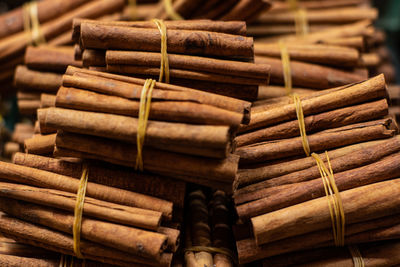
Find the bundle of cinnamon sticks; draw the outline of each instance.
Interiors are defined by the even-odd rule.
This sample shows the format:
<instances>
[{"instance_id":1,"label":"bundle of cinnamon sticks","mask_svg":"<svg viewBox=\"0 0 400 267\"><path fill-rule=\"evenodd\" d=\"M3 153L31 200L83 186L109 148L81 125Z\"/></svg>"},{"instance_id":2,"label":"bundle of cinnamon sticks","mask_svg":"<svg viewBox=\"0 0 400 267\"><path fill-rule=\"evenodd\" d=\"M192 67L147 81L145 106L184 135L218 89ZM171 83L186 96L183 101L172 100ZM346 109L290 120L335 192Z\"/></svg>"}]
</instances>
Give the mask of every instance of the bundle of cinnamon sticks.
<instances>
[{"instance_id":1,"label":"bundle of cinnamon sticks","mask_svg":"<svg viewBox=\"0 0 400 267\"><path fill-rule=\"evenodd\" d=\"M250 62L254 59L253 39L246 36L246 26L245 22L234 21L230 22L200 20L196 21L166 21L165 25L167 29L167 43L170 83L246 100L256 100L258 93L258 85L268 85L270 68L269 64L259 64ZM106 22L87 20L74 20L74 39L81 47L83 65L92 69L143 77L158 77L161 71L161 35L155 23L151 21L141 22Z\"/></svg>"},{"instance_id":2,"label":"bundle of cinnamon sticks","mask_svg":"<svg viewBox=\"0 0 400 267\"><path fill-rule=\"evenodd\" d=\"M238 156L231 154L235 149L233 138L239 125L250 122L250 103L242 100L183 87L156 82L153 92L143 154L144 170L164 175L231 191L238 164ZM143 85L145 80L69 66L62 80L62 85L57 94L54 107L38 109L39 130L42 135L51 134L47 136L35 136L25 142L25 150L30 153L45 155L50 151L57 157L72 157L97 159L129 167L135 167L137 153L136 142L139 102Z\"/></svg>"},{"instance_id":3,"label":"bundle of cinnamon sticks","mask_svg":"<svg viewBox=\"0 0 400 267\"><path fill-rule=\"evenodd\" d=\"M185 244L186 249L184 255L186 266L190 267L205 266L235 266L236 260L236 256L233 252L233 236L231 228L231 223L233 219L231 209L230 200L224 192L220 191L214 191L210 197L207 190L197 189L189 193L187 200L188 204L187 211L188 216L186 221Z\"/></svg>"},{"instance_id":4,"label":"bundle of cinnamon sticks","mask_svg":"<svg viewBox=\"0 0 400 267\"><path fill-rule=\"evenodd\" d=\"M64 45L71 44L71 34L70 32L73 18L77 17L86 18L97 18L120 11L123 7L125 1L121 0L74 0L68 1L58 0L56 1L50 0L35 2L27 6L16 9L4 14L0 18L1 29L0 38L0 67L1 73L0 78L0 82L5 83L10 82L14 72L14 68L23 62L23 58L26 47L33 43L37 44L45 42L52 45ZM31 22L32 27L24 26L25 21Z\"/></svg>"},{"instance_id":5,"label":"bundle of cinnamon sticks","mask_svg":"<svg viewBox=\"0 0 400 267\"><path fill-rule=\"evenodd\" d=\"M240 128L241 133L236 139L241 163L236 182L237 189L234 194L237 213L243 222L251 221L254 237L247 235L237 242L239 259L243 263L308 248L322 247L332 245L333 236L330 227L330 216L320 171L313 157L302 157L304 153L295 106L289 97L261 101L253 106L250 124ZM320 157L332 168L336 184L342 198L346 220L346 241L351 244L396 238L398 222L391 217L399 213L398 209L393 208L398 200L394 191L390 198L395 202L386 198L389 194L385 189L399 190L398 182L400 173L398 165L400 146L397 125L394 119L389 117L386 87L383 74L362 82L308 94L300 95L308 143L312 152L320 153ZM391 233L382 237L372 235L382 227ZM364 204L370 207L375 206L375 210L364 209ZM326 218L322 220L322 212L326 212ZM328 150L327 155L321 152Z\"/></svg>"},{"instance_id":6,"label":"bundle of cinnamon sticks","mask_svg":"<svg viewBox=\"0 0 400 267\"><path fill-rule=\"evenodd\" d=\"M104 185L114 179L113 176L124 172L107 169L110 176L101 176L108 174L103 173L101 167L89 164L86 170L90 173L93 169L92 179L88 182L83 213L81 233L81 253L85 258L97 261L120 266L170 266L173 254L177 250L179 243L179 230L164 225L173 218L173 203L165 200L148 195ZM5 236L18 241L69 255L76 255L73 248L72 229L76 196L79 180L75 178L42 169L49 168L55 169L60 173L67 171L75 171L76 176L79 165L84 172L83 167L78 163L65 163L69 168L59 161L30 155L17 154L15 159L20 165L10 163L0 162L1 168L0 175L2 188L0 210L8 215L0 218L0 232ZM168 181L164 181L158 184L162 187L160 192L154 191L153 194L163 194L162 188L167 188ZM133 178L136 184L147 177ZM33 168L28 166L37 164L41 169ZM154 178L150 177L148 183L155 182ZM184 191L180 194L173 197L183 197ZM126 181L127 172L122 180ZM102 184L96 182L103 179Z\"/></svg>"}]
</instances>

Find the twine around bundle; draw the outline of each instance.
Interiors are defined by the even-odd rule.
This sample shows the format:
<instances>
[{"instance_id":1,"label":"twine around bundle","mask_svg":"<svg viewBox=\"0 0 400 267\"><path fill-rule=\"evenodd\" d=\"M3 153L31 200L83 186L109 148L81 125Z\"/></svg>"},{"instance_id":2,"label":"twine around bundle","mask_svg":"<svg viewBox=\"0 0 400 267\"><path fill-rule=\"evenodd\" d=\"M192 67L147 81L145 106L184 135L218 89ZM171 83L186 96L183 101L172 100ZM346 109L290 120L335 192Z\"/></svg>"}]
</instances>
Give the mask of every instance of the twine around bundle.
<instances>
[{"instance_id":1,"label":"twine around bundle","mask_svg":"<svg viewBox=\"0 0 400 267\"><path fill-rule=\"evenodd\" d=\"M129 14L131 19L132 20L136 20L137 18L137 5L136 0L129 0L128 5Z\"/></svg>"},{"instance_id":2,"label":"twine around bundle","mask_svg":"<svg viewBox=\"0 0 400 267\"><path fill-rule=\"evenodd\" d=\"M184 18L174 10L172 2L172 0L163 0L165 10L169 18L171 18L173 20L184 20Z\"/></svg>"},{"instance_id":3,"label":"twine around bundle","mask_svg":"<svg viewBox=\"0 0 400 267\"><path fill-rule=\"evenodd\" d=\"M84 203L86 192L88 180L88 175L89 173L87 164L84 164L82 173L77 192L76 203L74 211L73 232L73 249L75 254L78 258L82 259L84 258L82 254L81 255L80 245L80 241L82 222L82 218Z\"/></svg>"},{"instance_id":4,"label":"twine around bundle","mask_svg":"<svg viewBox=\"0 0 400 267\"><path fill-rule=\"evenodd\" d=\"M142 89L140 100L139 113L138 117L137 140L137 149L136 164L135 168L138 170L143 171L143 158L142 154L145 137L147 126L148 119L150 111L152 92L156 81L151 79L147 79Z\"/></svg>"},{"instance_id":5,"label":"twine around bundle","mask_svg":"<svg viewBox=\"0 0 400 267\"><path fill-rule=\"evenodd\" d=\"M351 254L354 266L355 267L365 267L365 263L361 254L357 246L353 245L354 246L348 246L348 248Z\"/></svg>"},{"instance_id":6,"label":"twine around bundle","mask_svg":"<svg viewBox=\"0 0 400 267\"><path fill-rule=\"evenodd\" d=\"M159 78L159 82L163 82L163 76L165 76L165 82L168 83L170 82L170 78L169 63L167 49L167 29L165 23L161 20L157 19L153 19L153 21L157 26L160 32L161 38L161 62Z\"/></svg>"},{"instance_id":7,"label":"twine around bundle","mask_svg":"<svg viewBox=\"0 0 400 267\"><path fill-rule=\"evenodd\" d=\"M24 30L31 35L31 39L32 43L33 44L37 46L41 44L46 43L45 37L43 35L40 29L40 24L38 16L38 10L37 3L36 1L32 1L24 4L23 7Z\"/></svg>"},{"instance_id":8,"label":"twine around bundle","mask_svg":"<svg viewBox=\"0 0 400 267\"><path fill-rule=\"evenodd\" d=\"M345 217L343 205L341 197L335 181L328 153L325 151L326 158L328 163L329 169L328 169L323 161L318 154L313 153L312 156L316 161L323 183L325 192L327 197L329 209L331 217L332 227L334 239L335 246L344 246L345 240Z\"/></svg>"},{"instance_id":9,"label":"twine around bundle","mask_svg":"<svg viewBox=\"0 0 400 267\"><path fill-rule=\"evenodd\" d=\"M287 0L288 6L289 4L289 9L293 11L294 13L294 19L295 25L296 35L300 36L304 36L308 34L309 32L309 26L307 16L307 10L303 8L299 8L297 0Z\"/></svg>"}]
</instances>

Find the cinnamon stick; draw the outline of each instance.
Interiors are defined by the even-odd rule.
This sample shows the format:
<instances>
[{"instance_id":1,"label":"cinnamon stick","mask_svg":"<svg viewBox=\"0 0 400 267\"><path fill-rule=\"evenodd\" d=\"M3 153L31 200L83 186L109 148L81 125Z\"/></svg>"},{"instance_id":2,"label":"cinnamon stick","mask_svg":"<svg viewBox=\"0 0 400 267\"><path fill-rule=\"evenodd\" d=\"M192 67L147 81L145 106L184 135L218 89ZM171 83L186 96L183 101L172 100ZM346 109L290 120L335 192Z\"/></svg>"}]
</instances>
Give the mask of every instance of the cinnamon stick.
<instances>
[{"instance_id":1,"label":"cinnamon stick","mask_svg":"<svg viewBox=\"0 0 400 267\"><path fill-rule=\"evenodd\" d=\"M32 90L42 92L57 92L58 88L62 85L62 75L50 72L44 72L31 70L26 67L21 65L16 68L14 78L14 85L20 90Z\"/></svg>"},{"instance_id":2,"label":"cinnamon stick","mask_svg":"<svg viewBox=\"0 0 400 267\"><path fill-rule=\"evenodd\" d=\"M356 67L361 54L356 49L340 46L327 45L323 44L287 44L286 46L291 60L298 61L337 66L340 68L347 67ZM256 55L269 57L280 58L281 54L280 48L277 43L263 43L255 42L254 48Z\"/></svg>"},{"instance_id":3,"label":"cinnamon stick","mask_svg":"<svg viewBox=\"0 0 400 267\"><path fill-rule=\"evenodd\" d=\"M40 99L41 103L40 108L55 107L56 100L56 96L55 95L42 93L40 97Z\"/></svg>"},{"instance_id":4,"label":"cinnamon stick","mask_svg":"<svg viewBox=\"0 0 400 267\"><path fill-rule=\"evenodd\" d=\"M54 149L56 137L56 134L52 134L46 135L36 134L38 135L35 135L31 138L25 140L24 143L25 152L27 153L43 155L47 155L52 153Z\"/></svg>"},{"instance_id":5,"label":"cinnamon stick","mask_svg":"<svg viewBox=\"0 0 400 267\"><path fill-rule=\"evenodd\" d=\"M47 71L56 72L65 72L68 65L72 65L78 67L82 67L82 62L74 60L74 52L73 47L61 47L43 46L37 47L29 46L26 50L24 60L27 67L31 69L43 70Z\"/></svg>"},{"instance_id":6,"label":"cinnamon stick","mask_svg":"<svg viewBox=\"0 0 400 267\"><path fill-rule=\"evenodd\" d=\"M212 32L189 30L176 30L172 29L167 31L168 37L168 49L169 53L178 53L198 55L251 58L253 54L253 43L251 38L229 34ZM119 26L112 26L90 23L83 21L80 27L80 31L81 41L83 48L106 49L123 49L145 51L152 51L156 52L160 51L161 39L158 29L147 29ZM190 42L190 46L184 45ZM102 42L98 41L101 36ZM122 36L125 41L121 42Z\"/></svg>"},{"instance_id":7,"label":"cinnamon stick","mask_svg":"<svg viewBox=\"0 0 400 267\"><path fill-rule=\"evenodd\" d=\"M195 124L226 125L239 126L242 121L244 116L241 114L204 104L195 103L187 101L158 101L154 99L151 104L149 118L153 120L179 122ZM69 87L60 87L55 102L57 107L67 108L79 110L101 112L134 117L138 117L139 107L139 101L115 96L111 96L73 88Z\"/></svg>"}]
</instances>

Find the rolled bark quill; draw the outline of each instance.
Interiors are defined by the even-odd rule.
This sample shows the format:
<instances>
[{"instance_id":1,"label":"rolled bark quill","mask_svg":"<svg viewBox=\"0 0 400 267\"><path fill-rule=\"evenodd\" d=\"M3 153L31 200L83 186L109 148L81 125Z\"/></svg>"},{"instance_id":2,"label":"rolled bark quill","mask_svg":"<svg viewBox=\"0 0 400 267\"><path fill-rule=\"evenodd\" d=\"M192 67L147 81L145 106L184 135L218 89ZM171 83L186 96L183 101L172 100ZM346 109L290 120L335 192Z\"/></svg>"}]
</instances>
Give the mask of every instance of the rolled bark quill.
<instances>
[{"instance_id":1,"label":"rolled bark quill","mask_svg":"<svg viewBox=\"0 0 400 267\"><path fill-rule=\"evenodd\" d=\"M141 90L146 80L102 72L75 68L70 66L63 77L63 86L70 87L79 88L106 94L132 99L140 99ZM168 100L175 101L189 100L190 101L209 105L244 114L243 123L248 123L251 103L241 100L215 94L208 93L186 87L179 86L156 82L153 93L152 99ZM135 91L131 88L136 86L138 87ZM158 95L158 89L163 91Z\"/></svg>"},{"instance_id":2,"label":"rolled bark quill","mask_svg":"<svg viewBox=\"0 0 400 267\"><path fill-rule=\"evenodd\" d=\"M308 135L308 139L311 151L321 151L343 146L354 144L359 142L363 142L391 137L395 135L398 131L397 126L392 118L384 119L354 124L332 129L330 129ZM275 141L269 141L250 145L238 148L235 153L239 155L241 164L252 164L269 160L281 159L286 157L303 155L304 153L301 137L296 137Z\"/></svg>"},{"instance_id":3,"label":"rolled bark quill","mask_svg":"<svg viewBox=\"0 0 400 267\"><path fill-rule=\"evenodd\" d=\"M156 231L159 227L161 220L162 213L155 211L120 205L98 200L87 196L85 199L84 212L83 210L84 216L89 216L94 218L116 223L123 224ZM76 201L76 196L75 194L52 189L40 188L22 185L0 182L0 188L2 188L1 196L10 199L20 200L41 205L60 209L73 212Z\"/></svg>"},{"instance_id":4,"label":"rolled bark quill","mask_svg":"<svg viewBox=\"0 0 400 267\"><path fill-rule=\"evenodd\" d=\"M356 82L359 82L369 77L353 72L345 71L340 69L308 63L298 62L300 61L291 60L290 64L292 73L292 81L294 86L319 89L324 89ZM283 84L284 80L282 63L281 59L261 56L255 56L255 62L259 64L266 64L271 66L271 71L270 78L271 84Z\"/></svg>"},{"instance_id":5,"label":"rolled bark quill","mask_svg":"<svg viewBox=\"0 0 400 267\"><path fill-rule=\"evenodd\" d=\"M171 77L198 80L213 81L223 83L231 83L253 85L264 84L268 83L269 78L270 66L266 64L258 64L200 57L174 54L168 54ZM159 75L160 57L159 53L127 51L121 51L107 50L105 57L108 71L114 72L136 74L142 74Z\"/></svg>"},{"instance_id":6,"label":"rolled bark quill","mask_svg":"<svg viewBox=\"0 0 400 267\"><path fill-rule=\"evenodd\" d=\"M216 188L220 188L229 192L232 191L232 184L237 172L239 157L235 155L231 154L225 159L214 159L202 157L197 157L148 148L143 155L144 169L156 173L190 182L194 182ZM64 132L58 132L56 140L56 147L54 155L58 157L70 156L84 158L101 160L124 166L134 167L136 158L136 145L132 145L125 143L102 138L75 134Z\"/></svg>"},{"instance_id":7,"label":"rolled bark quill","mask_svg":"<svg viewBox=\"0 0 400 267\"><path fill-rule=\"evenodd\" d=\"M168 29L168 53L180 53L196 55L232 57L243 58L253 58L253 43L252 38L222 33L211 32L191 30L180 30ZM80 41L83 48L106 49L120 49L158 52L160 49L160 44L161 40L158 29L148 29L119 26L112 26L89 23L83 21L80 26ZM189 47L183 44L188 42L193 44ZM103 41L99 42L100 37ZM125 41L121 42L122 37Z\"/></svg>"},{"instance_id":8,"label":"rolled bark quill","mask_svg":"<svg viewBox=\"0 0 400 267\"><path fill-rule=\"evenodd\" d=\"M167 177L159 176L143 173L133 172L133 169L124 168L120 166L110 165L106 165L103 163L97 163L91 162L87 165L90 170L88 177L89 181L100 184L141 193L170 201L175 205L183 208L185 191L186 187L185 183L178 180L174 180ZM24 166L47 171L76 178L80 178L83 170L82 162L75 162L29 154L21 153L16 153L13 158L13 163ZM158 186L153 186L155 184Z\"/></svg>"},{"instance_id":9,"label":"rolled bark quill","mask_svg":"<svg viewBox=\"0 0 400 267\"><path fill-rule=\"evenodd\" d=\"M360 54L356 49L338 46L319 44L312 44L308 45L300 44L288 44L286 45L291 60L321 64L334 66L338 66L339 68L348 67L356 67L360 58ZM255 42L254 48L256 56L262 56L280 58L281 54L279 44L273 43L261 43Z\"/></svg>"},{"instance_id":10,"label":"rolled bark quill","mask_svg":"<svg viewBox=\"0 0 400 267\"><path fill-rule=\"evenodd\" d=\"M165 21L165 24L168 29L181 30L193 30L215 32L246 36L246 24L242 21L230 21L224 22L220 21L198 20L188 20L186 21ZM77 18L73 22L73 31L72 35L75 42L78 42L81 34L81 25L84 23L91 23L96 25L113 26L126 27L130 27L146 29L157 29L156 25L150 21L99 21Z\"/></svg>"},{"instance_id":11,"label":"rolled bark quill","mask_svg":"<svg viewBox=\"0 0 400 267\"><path fill-rule=\"evenodd\" d=\"M56 137L56 134L44 135L39 135L41 134L37 135L36 135L31 138L25 140L24 143L25 152L27 153L43 155L48 155L52 153L54 149Z\"/></svg>"},{"instance_id":12,"label":"rolled bark quill","mask_svg":"<svg viewBox=\"0 0 400 267\"><path fill-rule=\"evenodd\" d=\"M0 222L0 232L6 236L13 239L24 243L29 244L65 254L73 255L73 240L69 235L40 226L7 216L2 215ZM130 266L170 266L172 259L172 254L167 253L163 253L159 261L152 259L135 256L131 254L95 243L84 240L81 240L81 245L82 253L85 258L116 265L129 267Z\"/></svg>"},{"instance_id":13,"label":"rolled bark quill","mask_svg":"<svg viewBox=\"0 0 400 267\"><path fill-rule=\"evenodd\" d=\"M68 65L79 67L83 66L81 61L75 61L74 56L74 51L73 47L55 47L47 46L33 47L31 46L26 49L24 61L26 66L31 69L39 70L43 70L53 72L65 72Z\"/></svg>"},{"instance_id":14,"label":"rolled bark quill","mask_svg":"<svg viewBox=\"0 0 400 267\"><path fill-rule=\"evenodd\" d=\"M259 246L258 247L254 239L243 239L237 242L237 245L240 263L245 263L286 253L303 250L307 248L313 248L324 247L333 245L333 237L331 229L324 229L326 230L317 231L276 241ZM376 219L347 225L345 235L347 244L354 244L365 243L382 240L392 239L396 239L395 235L399 233L399 222L400 218L399 214ZM284 246L284 244L292 244L289 246Z\"/></svg>"},{"instance_id":15,"label":"rolled bark quill","mask_svg":"<svg viewBox=\"0 0 400 267\"><path fill-rule=\"evenodd\" d=\"M229 111L208 105L190 102L176 101L160 101L154 100L151 104L149 118L153 120L182 122L196 124L225 125L239 126L244 118L243 114ZM139 101L131 100L119 97L105 95L83 90L67 87L60 87L55 102L55 106L65 108L88 111L92 111L120 115L138 117Z\"/></svg>"},{"instance_id":16,"label":"rolled bark quill","mask_svg":"<svg viewBox=\"0 0 400 267\"><path fill-rule=\"evenodd\" d=\"M276 240L317 230L329 227L331 222L329 211L326 207L326 199L323 197L294 206L258 217L252 218L252 224L257 244L262 244ZM399 207L399 201L395 196L399 193L400 187L400 179L395 179L364 186L340 192L343 203L347 223L354 223L386 216L400 212ZM300 228L299 227L291 228L291 223L298 221L301 216L302 219L311 218L310 223ZM356 212L362 209L363 213ZM276 221L276 224L271 223Z\"/></svg>"},{"instance_id":17,"label":"rolled bark quill","mask_svg":"<svg viewBox=\"0 0 400 267\"><path fill-rule=\"evenodd\" d=\"M58 89L62 84L62 75L50 72L43 72L29 69L25 66L17 66L14 77L14 85L20 90L26 90L42 92L56 93Z\"/></svg>"},{"instance_id":18,"label":"rolled bark quill","mask_svg":"<svg viewBox=\"0 0 400 267\"><path fill-rule=\"evenodd\" d=\"M26 257L21 257L10 255L1 255L0 260L0 265L5 266L16 266L37 267L56 267L60 265L59 260L55 259L42 259Z\"/></svg>"},{"instance_id":19,"label":"rolled bark quill","mask_svg":"<svg viewBox=\"0 0 400 267\"><path fill-rule=\"evenodd\" d=\"M46 94L42 93L40 97L40 99L41 103L40 108L55 107L56 100L56 96L51 94Z\"/></svg>"},{"instance_id":20,"label":"rolled bark quill","mask_svg":"<svg viewBox=\"0 0 400 267\"><path fill-rule=\"evenodd\" d=\"M152 147L165 150L188 154L220 158L225 158L229 153L231 149L232 134L229 126L190 125L179 123L170 123L155 121L149 121L146 132L146 137L145 144ZM110 138L128 142L129 143L136 143L136 138L137 123L138 119L129 117L109 114L79 111L57 108L48 108L44 119L46 127L78 133ZM110 121L108 124L103 124L104 120Z\"/></svg>"},{"instance_id":21,"label":"rolled bark quill","mask_svg":"<svg viewBox=\"0 0 400 267\"><path fill-rule=\"evenodd\" d=\"M36 169L3 162L0 162L1 167L2 165L0 176L9 181L14 181L31 185L60 190L72 193L76 193L78 186L79 180L74 178ZM90 182L88 183L86 195L97 199L123 205L148 209L152 210L161 211L166 218L171 218L172 214L172 203L167 201L145 195L98 184Z\"/></svg>"},{"instance_id":22,"label":"rolled bark quill","mask_svg":"<svg viewBox=\"0 0 400 267\"><path fill-rule=\"evenodd\" d=\"M315 113L330 110L360 103L379 98L385 98L387 94L385 87L385 81L383 75L379 75L365 81L340 87L317 93L309 98L306 95L302 100L303 111L305 116ZM271 106L266 105L265 108L258 108L256 112L252 113L250 124L240 128L242 132L274 124L292 119L296 119L295 104L294 106L291 101L290 104Z\"/></svg>"},{"instance_id":23,"label":"rolled bark quill","mask_svg":"<svg viewBox=\"0 0 400 267\"><path fill-rule=\"evenodd\" d=\"M324 194L323 184L319 178L298 183L284 185L265 189L254 192L252 198L256 200L237 206L237 210L240 217L248 218L274 211L313 199L317 197L322 197ZM369 184L394 178L398 176L399 170L395 163L400 156L399 151L370 164L338 173L335 174L336 185L340 191L347 190L360 186Z\"/></svg>"},{"instance_id":24,"label":"rolled bark quill","mask_svg":"<svg viewBox=\"0 0 400 267\"><path fill-rule=\"evenodd\" d=\"M307 11L306 15L308 23L311 24L315 23L318 24L333 24L337 23L342 24L360 21L363 20L375 20L378 15L377 9L371 8L347 7L349 8L333 8L318 10L311 10ZM270 24L277 24L294 23L295 19L295 12L287 12L271 13L267 13L257 19L257 23Z\"/></svg>"}]
</instances>

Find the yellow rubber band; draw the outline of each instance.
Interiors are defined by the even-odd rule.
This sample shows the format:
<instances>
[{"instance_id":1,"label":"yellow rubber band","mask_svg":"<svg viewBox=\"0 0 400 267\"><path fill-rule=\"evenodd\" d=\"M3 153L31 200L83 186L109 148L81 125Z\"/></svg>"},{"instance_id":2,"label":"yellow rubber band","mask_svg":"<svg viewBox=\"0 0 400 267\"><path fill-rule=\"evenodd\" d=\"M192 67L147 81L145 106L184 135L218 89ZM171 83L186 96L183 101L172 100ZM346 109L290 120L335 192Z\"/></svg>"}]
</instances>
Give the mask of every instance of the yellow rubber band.
<instances>
[{"instance_id":1,"label":"yellow rubber band","mask_svg":"<svg viewBox=\"0 0 400 267\"><path fill-rule=\"evenodd\" d=\"M323 183L328 202L329 211L330 211L334 240L335 246L344 246L345 236L345 217L343 205L341 197L338 189L336 185L329 157L327 152L325 152L328 163L329 169L328 169L323 161L318 154L312 153L312 156L316 161Z\"/></svg>"},{"instance_id":2,"label":"yellow rubber band","mask_svg":"<svg viewBox=\"0 0 400 267\"><path fill-rule=\"evenodd\" d=\"M283 41L279 41L279 45L281 54L281 58L283 71L284 82L287 96L288 95L291 95L292 91L292 79L290 63L290 56L288 52L287 48Z\"/></svg>"},{"instance_id":3,"label":"yellow rubber band","mask_svg":"<svg viewBox=\"0 0 400 267\"><path fill-rule=\"evenodd\" d=\"M82 173L77 193L76 203L74 212L73 233L73 247L75 255L79 258L83 259L83 255L81 254L80 247L80 239L82 222L82 218L84 203L88 179L88 172L89 174L88 168L86 164L84 164Z\"/></svg>"},{"instance_id":4,"label":"yellow rubber band","mask_svg":"<svg viewBox=\"0 0 400 267\"><path fill-rule=\"evenodd\" d=\"M296 113L299 125L299 129L302 141L303 148L307 156L310 156L311 151L308 140L306 132L305 120L302 106L300 97L296 94L293 94L292 96L296 109Z\"/></svg>"},{"instance_id":5,"label":"yellow rubber band","mask_svg":"<svg viewBox=\"0 0 400 267\"><path fill-rule=\"evenodd\" d=\"M175 11L172 4L172 0L164 0L164 7L167 14L169 18L171 18L173 20L184 20L184 18Z\"/></svg>"},{"instance_id":6,"label":"yellow rubber band","mask_svg":"<svg viewBox=\"0 0 400 267\"><path fill-rule=\"evenodd\" d=\"M31 34L31 38L32 42L36 46L46 42L46 41L43 35L40 30L40 24L38 16L38 12L37 3L36 1L32 1L27 3L23 5L23 10L24 28L25 32L29 32Z\"/></svg>"},{"instance_id":7,"label":"yellow rubber band","mask_svg":"<svg viewBox=\"0 0 400 267\"><path fill-rule=\"evenodd\" d=\"M309 27L308 22L306 9L299 9L295 11L295 23L296 35L300 36L304 36L308 34L309 32Z\"/></svg>"},{"instance_id":8,"label":"yellow rubber band","mask_svg":"<svg viewBox=\"0 0 400 267\"><path fill-rule=\"evenodd\" d=\"M147 79L143 87L141 94L139 110L138 122L137 137L137 151L136 164L135 168L143 172L143 161L142 154L145 137L148 119L150 111L152 92L156 81L151 79Z\"/></svg>"},{"instance_id":9,"label":"yellow rubber band","mask_svg":"<svg viewBox=\"0 0 400 267\"><path fill-rule=\"evenodd\" d=\"M161 20L157 19L153 19L153 21L157 26L160 32L161 36L161 64L160 69L159 82L162 82L164 74L165 74L165 82L168 83L170 82L169 62L168 58L167 47L167 31L165 23Z\"/></svg>"},{"instance_id":10,"label":"yellow rubber band","mask_svg":"<svg viewBox=\"0 0 400 267\"><path fill-rule=\"evenodd\" d=\"M137 18L137 5L136 0L129 0L129 5L128 5L130 17L131 17L131 20L136 20Z\"/></svg>"},{"instance_id":11,"label":"yellow rubber band","mask_svg":"<svg viewBox=\"0 0 400 267\"><path fill-rule=\"evenodd\" d=\"M365 267L365 263L359 250L357 246L348 246L348 248L351 254L354 265L354 267Z\"/></svg>"}]
</instances>

